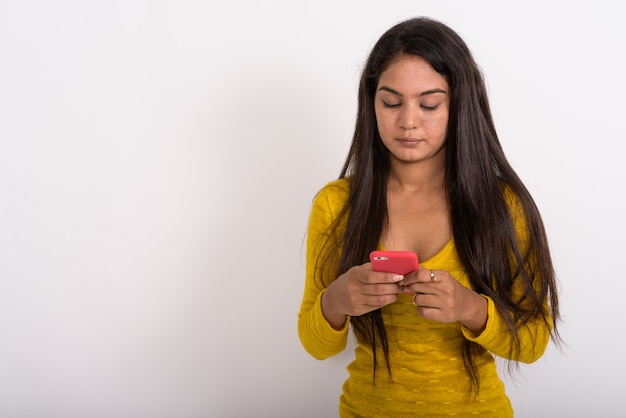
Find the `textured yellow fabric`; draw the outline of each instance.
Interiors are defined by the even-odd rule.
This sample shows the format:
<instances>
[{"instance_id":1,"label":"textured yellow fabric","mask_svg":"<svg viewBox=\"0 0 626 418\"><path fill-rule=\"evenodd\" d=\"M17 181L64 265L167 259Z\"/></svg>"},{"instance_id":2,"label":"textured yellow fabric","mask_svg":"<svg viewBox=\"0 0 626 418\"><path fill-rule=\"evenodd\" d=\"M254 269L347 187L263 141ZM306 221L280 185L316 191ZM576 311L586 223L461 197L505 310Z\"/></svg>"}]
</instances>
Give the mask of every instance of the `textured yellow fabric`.
<instances>
[{"instance_id":1,"label":"textured yellow fabric","mask_svg":"<svg viewBox=\"0 0 626 418\"><path fill-rule=\"evenodd\" d=\"M483 334L475 336L460 324L444 324L422 318L417 312L411 300L411 295L400 295L396 302L383 308L382 312L388 335L392 380L386 371L382 350L377 355L379 365L375 382L372 378L373 364L372 349L357 343L354 360L347 367L349 375L340 398L339 413L340 417L406 417L473 416L506 418L514 415L503 384L497 373L493 354L509 358L510 339L505 325L493 302L488 298L488 321ZM349 320L341 330L334 330L325 319L321 309L321 297L325 289L314 277L320 244L326 239L326 230L344 206L348 191L348 180L336 180L325 186L315 198L310 217L307 241L307 261L305 290L298 318L298 331L303 347L316 359L325 359L345 350L349 331ZM523 350L514 360L533 362L542 355L549 340L549 328L542 322L538 321L519 331ZM469 287L469 280L460 262L452 239L437 255L420 263L424 268L448 270L462 285ZM480 391L475 397L470 389L468 376L463 364L461 348L465 338L474 341L485 349L476 359L481 383ZM520 211L511 203L513 213Z\"/></svg>"}]
</instances>

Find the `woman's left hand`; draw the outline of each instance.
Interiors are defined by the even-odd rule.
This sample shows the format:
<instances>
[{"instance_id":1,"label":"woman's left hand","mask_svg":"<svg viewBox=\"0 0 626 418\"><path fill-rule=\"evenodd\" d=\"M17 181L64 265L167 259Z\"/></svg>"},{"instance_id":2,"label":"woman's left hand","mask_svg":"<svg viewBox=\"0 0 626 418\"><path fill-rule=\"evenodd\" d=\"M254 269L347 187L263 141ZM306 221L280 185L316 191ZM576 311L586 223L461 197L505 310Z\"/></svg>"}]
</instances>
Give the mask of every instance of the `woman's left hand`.
<instances>
[{"instance_id":1,"label":"woman's left hand","mask_svg":"<svg viewBox=\"0 0 626 418\"><path fill-rule=\"evenodd\" d=\"M478 337L486 327L488 304L487 299L471 289L464 287L450 274L444 270L430 270L420 267L416 272L406 275L401 284L405 286L405 291L413 293L413 301L420 315L425 318L445 323L460 322L469 329Z\"/></svg>"}]
</instances>

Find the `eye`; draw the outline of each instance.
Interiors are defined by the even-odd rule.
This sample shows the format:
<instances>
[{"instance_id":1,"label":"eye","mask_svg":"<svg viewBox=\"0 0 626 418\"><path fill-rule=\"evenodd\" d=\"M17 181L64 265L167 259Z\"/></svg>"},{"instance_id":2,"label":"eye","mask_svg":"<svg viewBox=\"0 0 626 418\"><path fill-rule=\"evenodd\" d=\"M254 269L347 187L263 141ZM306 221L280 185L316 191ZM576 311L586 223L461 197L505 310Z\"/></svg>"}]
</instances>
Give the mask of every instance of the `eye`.
<instances>
[{"instance_id":1,"label":"eye","mask_svg":"<svg viewBox=\"0 0 626 418\"><path fill-rule=\"evenodd\" d=\"M396 108L400 106L400 103L390 103L383 100L383 106L386 108Z\"/></svg>"},{"instance_id":2,"label":"eye","mask_svg":"<svg viewBox=\"0 0 626 418\"><path fill-rule=\"evenodd\" d=\"M423 104L419 106L426 111L432 111L436 110L439 106L439 104L434 105L432 106L428 106Z\"/></svg>"}]
</instances>

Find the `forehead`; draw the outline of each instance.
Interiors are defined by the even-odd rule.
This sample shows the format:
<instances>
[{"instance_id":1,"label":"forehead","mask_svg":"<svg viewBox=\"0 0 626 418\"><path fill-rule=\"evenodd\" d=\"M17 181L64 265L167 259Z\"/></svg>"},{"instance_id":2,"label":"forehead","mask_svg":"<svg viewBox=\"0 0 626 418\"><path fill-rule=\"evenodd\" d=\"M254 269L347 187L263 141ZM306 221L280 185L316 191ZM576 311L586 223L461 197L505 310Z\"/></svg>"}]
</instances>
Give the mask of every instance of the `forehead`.
<instances>
[{"instance_id":1,"label":"forehead","mask_svg":"<svg viewBox=\"0 0 626 418\"><path fill-rule=\"evenodd\" d=\"M409 95L418 94L423 91L438 88L448 91L448 84L444 77L435 71L428 61L419 56L402 54L392 60L384 71L380 75L377 88L384 86L389 87L405 95Z\"/></svg>"}]
</instances>

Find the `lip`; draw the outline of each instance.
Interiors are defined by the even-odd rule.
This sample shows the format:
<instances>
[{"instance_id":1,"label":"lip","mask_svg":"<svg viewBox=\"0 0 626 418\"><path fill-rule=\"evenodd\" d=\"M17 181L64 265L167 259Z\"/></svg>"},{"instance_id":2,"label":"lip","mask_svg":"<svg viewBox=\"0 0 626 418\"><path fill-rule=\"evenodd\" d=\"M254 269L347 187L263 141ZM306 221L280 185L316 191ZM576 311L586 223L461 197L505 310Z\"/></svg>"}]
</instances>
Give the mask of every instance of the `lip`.
<instances>
[{"instance_id":1,"label":"lip","mask_svg":"<svg viewBox=\"0 0 626 418\"><path fill-rule=\"evenodd\" d=\"M398 138L397 140L402 143L406 145L414 145L421 141L420 139L414 138Z\"/></svg>"}]
</instances>

